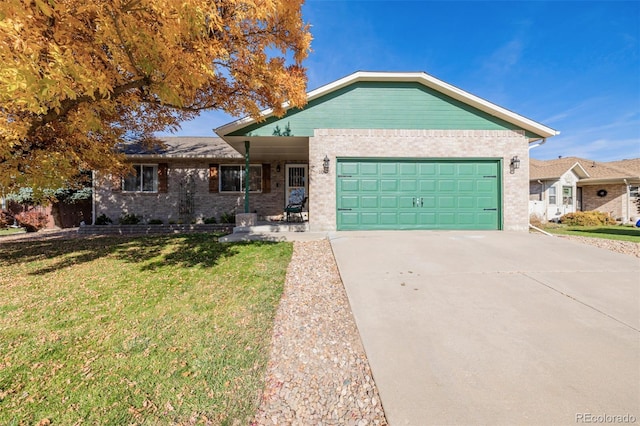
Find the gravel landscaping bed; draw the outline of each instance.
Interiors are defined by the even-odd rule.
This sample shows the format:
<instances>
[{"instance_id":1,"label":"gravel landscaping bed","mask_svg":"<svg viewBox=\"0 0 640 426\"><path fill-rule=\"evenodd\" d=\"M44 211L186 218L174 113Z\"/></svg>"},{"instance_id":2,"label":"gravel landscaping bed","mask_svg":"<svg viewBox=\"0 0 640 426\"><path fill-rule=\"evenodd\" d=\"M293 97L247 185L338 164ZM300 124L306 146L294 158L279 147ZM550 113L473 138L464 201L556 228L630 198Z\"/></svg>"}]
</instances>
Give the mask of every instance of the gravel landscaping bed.
<instances>
[{"instance_id":1,"label":"gravel landscaping bed","mask_svg":"<svg viewBox=\"0 0 640 426\"><path fill-rule=\"evenodd\" d=\"M254 425L387 425L380 400L337 267L328 240L305 242L295 242L293 256L287 274L284 292L276 316L270 358L266 375L266 384Z\"/></svg>"},{"instance_id":2,"label":"gravel landscaping bed","mask_svg":"<svg viewBox=\"0 0 640 426\"><path fill-rule=\"evenodd\" d=\"M564 238L580 242L581 243L587 244L624 254L634 256L640 258L640 243L628 241L623 241L577 236L561 235L560 238Z\"/></svg>"}]
</instances>

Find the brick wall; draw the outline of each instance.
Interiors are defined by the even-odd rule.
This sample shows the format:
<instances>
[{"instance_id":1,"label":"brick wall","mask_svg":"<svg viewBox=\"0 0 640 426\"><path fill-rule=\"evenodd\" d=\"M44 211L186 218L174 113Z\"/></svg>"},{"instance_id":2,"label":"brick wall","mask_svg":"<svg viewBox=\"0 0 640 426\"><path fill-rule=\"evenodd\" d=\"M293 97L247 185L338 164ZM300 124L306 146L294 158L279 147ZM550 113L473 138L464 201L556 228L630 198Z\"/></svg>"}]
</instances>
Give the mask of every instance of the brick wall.
<instances>
[{"instance_id":1,"label":"brick wall","mask_svg":"<svg viewBox=\"0 0 640 426\"><path fill-rule=\"evenodd\" d=\"M503 229L524 231L528 230L528 185L529 181L528 142L522 131L496 130L406 130L383 129L317 129L309 142L309 171L310 181L309 198L310 226L312 231L336 230L336 180L335 173L336 157L421 158L502 158L504 167L502 174L503 214ZM509 170L509 161L516 154L521 161L520 169L511 174ZM330 172L326 174L322 172L322 161L326 154L331 160Z\"/></svg>"},{"instance_id":2,"label":"brick wall","mask_svg":"<svg viewBox=\"0 0 640 426\"><path fill-rule=\"evenodd\" d=\"M96 217L104 213L116 223L118 218L127 213L141 215L145 221L152 219L162 219L166 224L170 221L188 223L213 216L219 219L222 214L244 212L244 193L209 193L209 164L241 164L208 160L168 161L168 185L166 193L132 193L119 191L119 179L112 180L109 176L97 176L95 196L96 200ZM281 164L281 172L276 172L276 163L272 163L270 168L271 186L269 193L251 193L249 197L250 201L250 212L257 212L260 217L275 218L283 214L284 200L284 165ZM189 175L193 177L195 188L193 200L194 209L192 214L179 214L180 185Z\"/></svg>"},{"instance_id":3,"label":"brick wall","mask_svg":"<svg viewBox=\"0 0 640 426\"><path fill-rule=\"evenodd\" d=\"M608 185L590 185L582 187L583 205L583 211L590 211L594 210L609 214L613 219L623 219L627 220L627 208L626 204L627 198L627 191L625 185L617 184L610 184ZM597 195L599 190L604 190L608 192L603 198ZM630 212L633 217L633 208L631 208Z\"/></svg>"}]
</instances>

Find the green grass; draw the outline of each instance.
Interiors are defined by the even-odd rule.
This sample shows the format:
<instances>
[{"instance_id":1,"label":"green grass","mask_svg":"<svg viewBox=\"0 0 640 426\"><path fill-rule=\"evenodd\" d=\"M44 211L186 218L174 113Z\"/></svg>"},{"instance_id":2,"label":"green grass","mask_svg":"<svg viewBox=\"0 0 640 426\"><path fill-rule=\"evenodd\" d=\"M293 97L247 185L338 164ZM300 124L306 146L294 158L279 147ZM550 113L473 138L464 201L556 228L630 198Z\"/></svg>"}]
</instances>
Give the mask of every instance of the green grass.
<instances>
[{"instance_id":1,"label":"green grass","mask_svg":"<svg viewBox=\"0 0 640 426\"><path fill-rule=\"evenodd\" d=\"M23 233L26 231L22 228L3 228L5 229L0 229L0 237L4 236L5 235L10 235L19 233Z\"/></svg>"},{"instance_id":2,"label":"green grass","mask_svg":"<svg viewBox=\"0 0 640 426\"><path fill-rule=\"evenodd\" d=\"M588 227L574 226L561 226L545 227L546 231L556 234L571 235L590 237L601 238L615 240L628 241L640 243L640 228L636 228L629 226L622 226L618 225L610 226L592 226Z\"/></svg>"},{"instance_id":3,"label":"green grass","mask_svg":"<svg viewBox=\"0 0 640 426\"><path fill-rule=\"evenodd\" d=\"M47 419L53 424L247 424L254 414L262 388L275 312L281 294L292 247L289 243L218 244L211 235L120 237L1 244L0 249L0 425L35 424Z\"/></svg>"}]
</instances>

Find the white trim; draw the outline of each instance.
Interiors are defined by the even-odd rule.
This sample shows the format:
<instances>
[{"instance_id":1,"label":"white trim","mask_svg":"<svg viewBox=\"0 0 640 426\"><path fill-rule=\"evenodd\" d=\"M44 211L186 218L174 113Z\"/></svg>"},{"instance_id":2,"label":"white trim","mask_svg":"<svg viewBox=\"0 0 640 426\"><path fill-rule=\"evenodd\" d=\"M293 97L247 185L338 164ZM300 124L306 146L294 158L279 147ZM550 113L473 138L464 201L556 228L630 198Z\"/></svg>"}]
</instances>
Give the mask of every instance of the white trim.
<instances>
[{"instance_id":1,"label":"white trim","mask_svg":"<svg viewBox=\"0 0 640 426\"><path fill-rule=\"evenodd\" d=\"M560 132L508 110L447 83L423 72L408 72L404 73L390 72L373 72L359 71L307 93L307 102L311 101L317 98L354 83L362 81L389 82L417 82L498 118L506 121L545 138L558 135ZM257 121L250 117L245 117L219 127L214 132L223 138L231 133ZM273 109L266 109L260 113L261 120L273 116ZM286 101L283 105L285 110L290 109L290 104ZM537 138L529 142L535 142L541 139Z\"/></svg>"}]
</instances>

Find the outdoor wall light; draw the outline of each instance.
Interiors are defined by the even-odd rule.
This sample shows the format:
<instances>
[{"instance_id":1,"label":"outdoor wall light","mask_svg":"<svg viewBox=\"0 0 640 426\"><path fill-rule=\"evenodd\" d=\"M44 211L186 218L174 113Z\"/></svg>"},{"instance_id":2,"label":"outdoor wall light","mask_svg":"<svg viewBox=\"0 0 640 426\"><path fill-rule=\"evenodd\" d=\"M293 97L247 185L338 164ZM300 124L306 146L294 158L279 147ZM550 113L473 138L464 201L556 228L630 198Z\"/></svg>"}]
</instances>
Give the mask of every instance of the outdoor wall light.
<instances>
[{"instance_id":1,"label":"outdoor wall light","mask_svg":"<svg viewBox=\"0 0 640 426\"><path fill-rule=\"evenodd\" d=\"M281 169L281 168L280 164L277 164L276 168L276 172L279 173L280 173Z\"/></svg>"},{"instance_id":2,"label":"outdoor wall light","mask_svg":"<svg viewBox=\"0 0 640 426\"><path fill-rule=\"evenodd\" d=\"M516 156L515 156L511 159L510 164L510 170L511 174L515 173L515 170L520 168L520 159Z\"/></svg>"},{"instance_id":3,"label":"outdoor wall light","mask_svg":"<svg viewBox=\"0 0 640 426\"><path fill-rule=\"evenodd\" d=\"M326 154L323 160L323 169L324 173L329 173L329 168L330 160Z\"/></svg>"}]
</instances>

